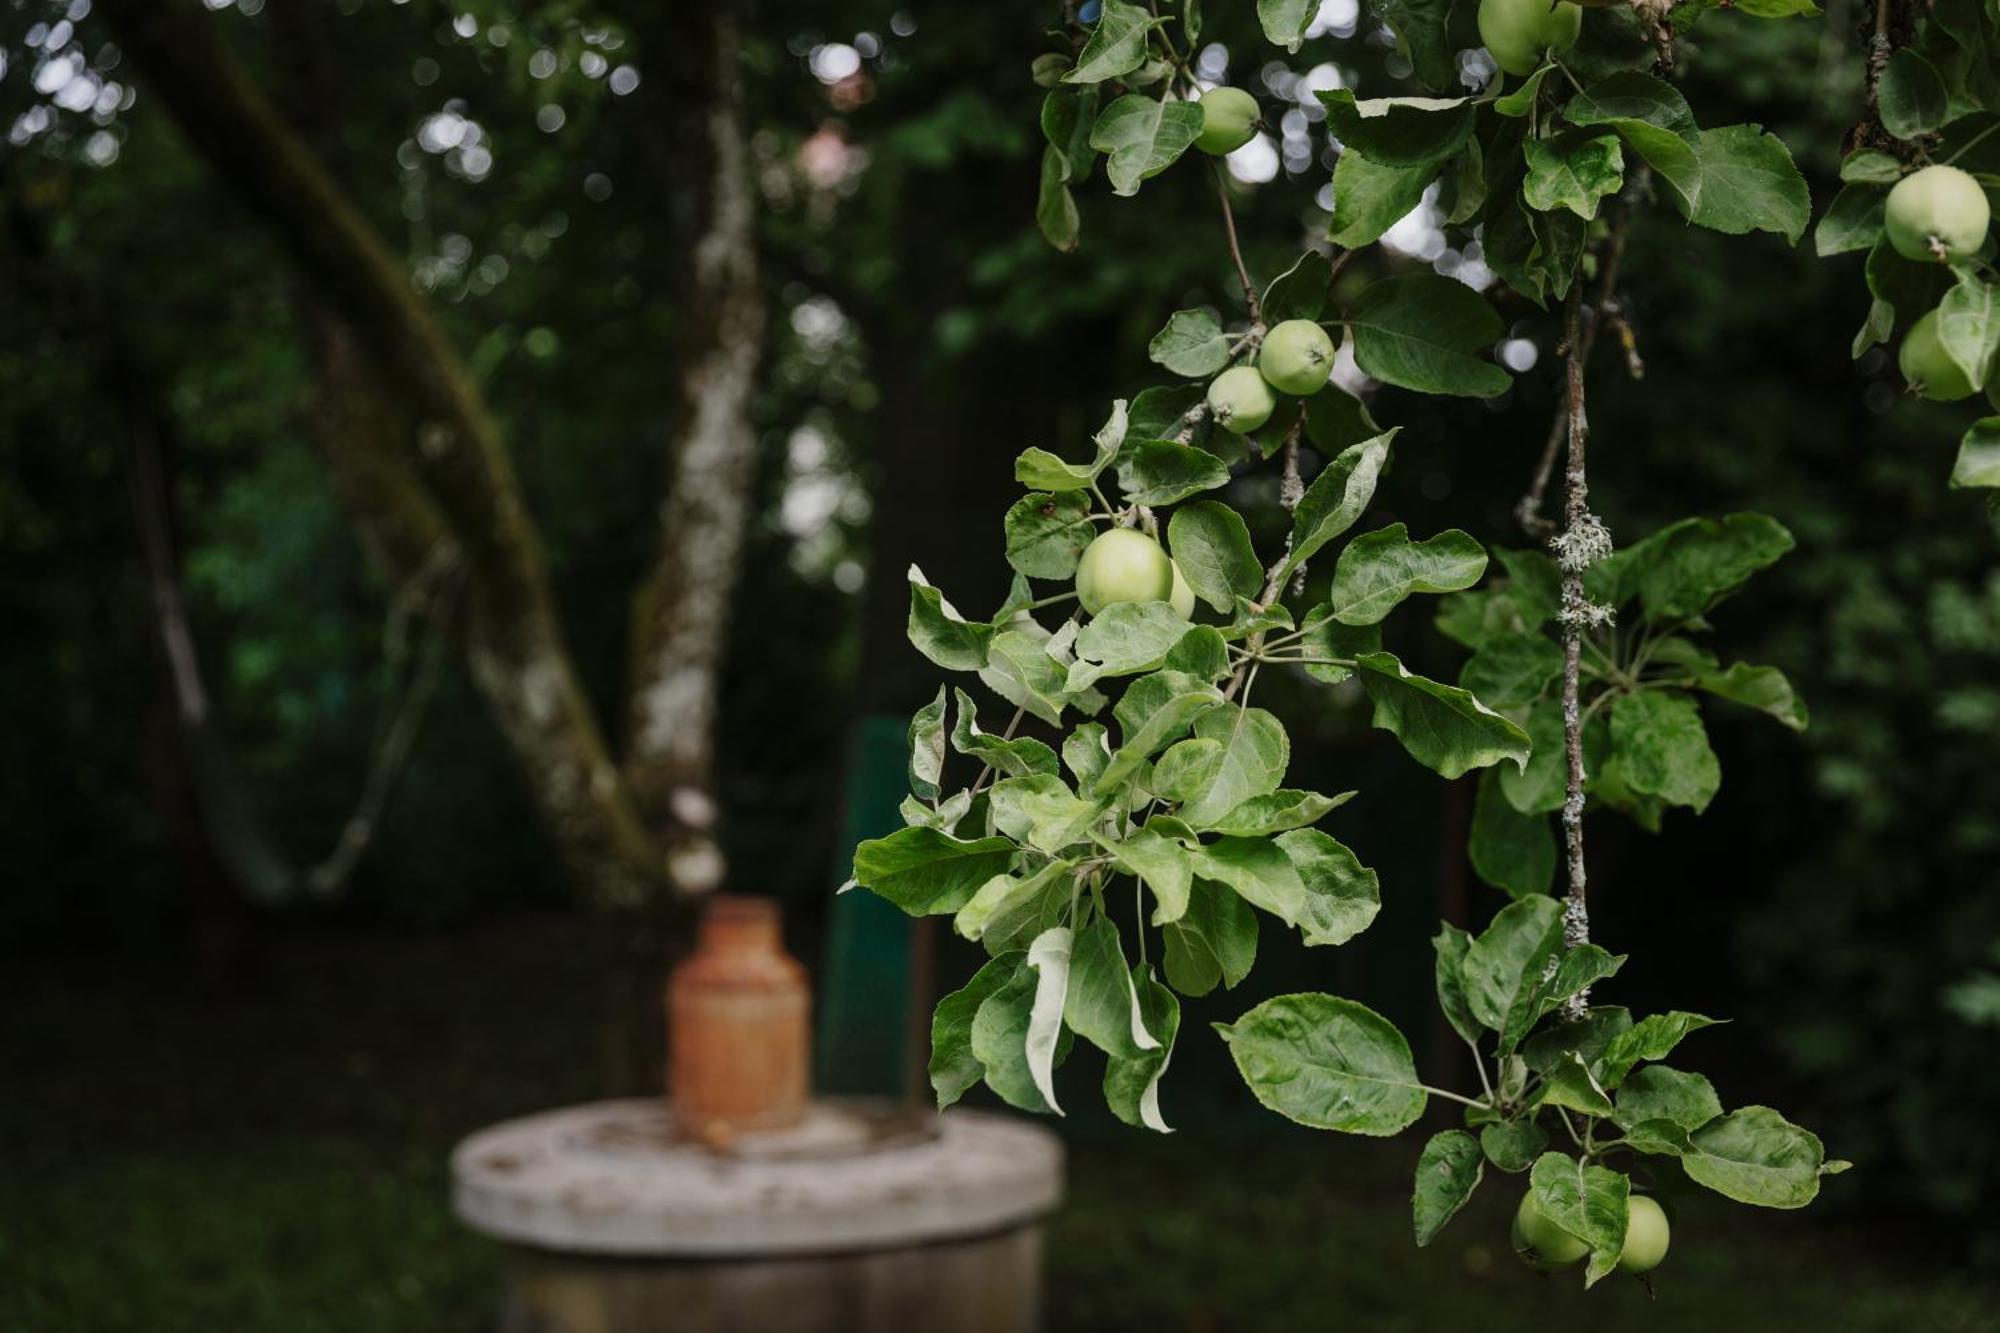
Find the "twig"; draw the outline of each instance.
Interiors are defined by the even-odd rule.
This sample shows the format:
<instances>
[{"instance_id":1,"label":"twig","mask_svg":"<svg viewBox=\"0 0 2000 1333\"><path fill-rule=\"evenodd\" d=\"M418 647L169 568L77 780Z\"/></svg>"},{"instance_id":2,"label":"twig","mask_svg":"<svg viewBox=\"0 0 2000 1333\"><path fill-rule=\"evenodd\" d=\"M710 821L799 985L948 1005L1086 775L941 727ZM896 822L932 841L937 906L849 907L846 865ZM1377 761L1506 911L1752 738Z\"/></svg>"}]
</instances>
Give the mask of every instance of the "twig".
<instances>
[{"instance_id":1,"label":"twig","mask_svg":"<svg viewBox=\"0 0 2000 1333\"><path fill-rule=\"evenodd\" d=\"M1241 250L1226 182L1221 165L1215 166L1215 180L1231 256L1244 292L1245 301L1253 326L1262 326L1261 302L1249 274Z\"/></svg>"}]
</instances>

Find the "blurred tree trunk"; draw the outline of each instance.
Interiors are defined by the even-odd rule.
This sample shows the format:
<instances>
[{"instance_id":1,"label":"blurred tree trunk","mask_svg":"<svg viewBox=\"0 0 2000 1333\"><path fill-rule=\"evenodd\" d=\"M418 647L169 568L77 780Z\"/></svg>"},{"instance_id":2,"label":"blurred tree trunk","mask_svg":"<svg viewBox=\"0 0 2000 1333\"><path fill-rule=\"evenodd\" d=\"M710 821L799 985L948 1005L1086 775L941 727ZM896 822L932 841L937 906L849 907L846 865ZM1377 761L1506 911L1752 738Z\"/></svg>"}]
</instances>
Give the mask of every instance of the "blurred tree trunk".
<instances>
[{"instance_id":1,"label":"blurred tree trunk","mask_svg":"<svg viewBox=\"0 0 2000 1333\"><path fill-rule=\"evenodd\" d=\"M579 888L598 904L635 905L676 886L665 858L641 820L579 682L555 614L541 546L494 418L469 372L397 261L356 206L250 79L195 0L105 0L99 7L115 25L123 47L176 118L192 145L267 224L321 301L349 327L376 374L410 406L415 424L385 458L359 459L354 496L398 521L379 525L380 540L408 541L403 522L440 521L467 574L464 660L524 772L535 800Z\"/></svg>"},{"instance_id":2,"label":"blurred tree trunk","mask_svg":"<svg viewBox=\"0 0 2000 1333\"><path fill-rule=\"evenodd\" d=\"M762 349L765 312L757 265L756 196L745 139L743 78L736 7L726 3L649 7L637 25L646 55L664 64L665 109L647 118L651 149L663 178L677 182L669 224L675 251L688 256L674 308L685 313L677 350L681 398L673 425L655 558L633 599L624 767L642 818L668 842L676 876L693 887L711 888L723 878L722 856L709 835L715 819L716 703L757 449L750 407Z\"/></svg>"}]
</instances>

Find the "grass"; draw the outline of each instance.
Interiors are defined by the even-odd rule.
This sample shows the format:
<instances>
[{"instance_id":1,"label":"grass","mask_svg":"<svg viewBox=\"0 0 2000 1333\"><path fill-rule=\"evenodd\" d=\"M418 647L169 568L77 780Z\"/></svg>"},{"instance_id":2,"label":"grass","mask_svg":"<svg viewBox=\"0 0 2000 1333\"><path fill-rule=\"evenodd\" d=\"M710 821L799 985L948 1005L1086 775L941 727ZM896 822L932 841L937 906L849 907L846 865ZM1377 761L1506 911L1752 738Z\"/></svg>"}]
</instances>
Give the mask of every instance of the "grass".
<instances>
[{"instance_id":1,"label":"grass","mask_svg":"<svg viewBox=\"0 0 2000 1333\"><path fill-rule=\"evenodd\" d=\"M317 936L272 941L262 983L247 994L202 996L173 970L108 959L40 963L9 970L0 1069L0 1333L332 1333L453 1333L490 1328L500 1256L450 1219L444 1155L459 1135L495 1119L595 1095L600 991L582 932L569 922L525 921L447 937ZM1505 1248L1506 1218L1520 1184L1493 1180L1427 1251L1410 1245L1406 1175L1421 1142L1414 1134L1386 1145L1276 1129L1265 1119L1192 1129L1165 1140L1083 1128L1071 1142L1071 1199L1048 1233L1050 1328L1112 1333L1458 1330L2000 1330L1993 1286L1928 1256L1921 1248L1809 1214L1741 1210L1705 1195L1676 1196L1675 1246L1653 1300L1637 1282L1614 1278L1587 1295L1573 1272L1548 1279L1519 1267Z\"/></svg>"}]
</instances>

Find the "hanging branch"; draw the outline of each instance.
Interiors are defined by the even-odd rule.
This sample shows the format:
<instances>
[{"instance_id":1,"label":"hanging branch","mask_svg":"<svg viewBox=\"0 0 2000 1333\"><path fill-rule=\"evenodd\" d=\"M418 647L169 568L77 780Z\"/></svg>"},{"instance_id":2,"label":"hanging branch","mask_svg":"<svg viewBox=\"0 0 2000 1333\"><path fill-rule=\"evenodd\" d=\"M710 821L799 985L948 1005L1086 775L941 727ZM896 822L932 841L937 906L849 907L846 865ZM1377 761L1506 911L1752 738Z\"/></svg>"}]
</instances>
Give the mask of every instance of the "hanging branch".
<instances>
[{"instance_id":1,"label":"hanging branch","mask_svg":"<svg viewBox=\"0 0 2000 1333\"><path fill-rule=\"evenodd\" d=\"M1567 791L1561 813L1566 855L1568 889L1564 907L1564 941L1571 949L1589 942L1586 869L1583 834L1586 775L1583 756L1580 690L1582 640L1588 630L1610 623L1613 609L1590 602L1584 587L1584 571L1611 553L1610 535L1589 507L1586 456L1588 429L1584 390L1585 350L1580 289L1573 288L1565 310L1566 433L1568 445L1564 478L1564 528L1550 543L1561 574L1562 702ZM1570 1015L1580 1017L1588 1006L1588 989L1565 1002Z\"/></svg>"}]
</instances>

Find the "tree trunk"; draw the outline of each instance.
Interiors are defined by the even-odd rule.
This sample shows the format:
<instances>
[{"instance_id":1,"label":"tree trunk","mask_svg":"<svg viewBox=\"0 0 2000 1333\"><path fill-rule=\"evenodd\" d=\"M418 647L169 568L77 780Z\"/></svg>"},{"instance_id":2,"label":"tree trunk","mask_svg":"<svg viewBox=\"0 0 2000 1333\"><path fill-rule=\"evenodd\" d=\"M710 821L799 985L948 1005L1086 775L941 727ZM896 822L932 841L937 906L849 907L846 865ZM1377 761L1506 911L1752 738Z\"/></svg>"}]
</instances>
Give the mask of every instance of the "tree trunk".
<instances>
[{"instance_id":1,"label":"tree trunk","mask_svg":"<svg viewBox=\"0 0 2000 1333\"><path fill-rule=\"evenodd\" d=\"M677 116L655 118L667 130L664 152L696 205L681 228L692 263L680 308L690 314L681 344L681 406L669 458L655 560L633 601L625 771L643 819L667 844L677 879L690 890L714 888L722 879L723 859L710 834L715 819L714 756L718 686L751 486L757 440L750 414L763 337L764 311L758 276L755 197L744 135L744 94L736 17L726 7L700 10L693 23L671 22L661 44Z\"/></svg>"},{"instance_id":2,"label":"tree trunk","mask_svg":"<svg viewBox=\"0 0 2000 1333\"><path fill-rule=\"evenodd\" d=\"M399 517L434 508L459 551L468 578L463 657L515 755L575 882L591 899L606 905L636 905L673 886L670 870L637 814L579 682L554 612L541 547L495 421L470 374L398 263L355 205L253 83L194 0L104 0L99 9L114 23L124 48L202 156L268 226L319 298L350 327L376 372L412 408L416 427L395 448L401 470L377 468L370 479Z\"/></svg>"}]
</instances>

